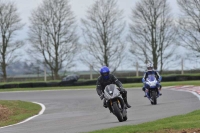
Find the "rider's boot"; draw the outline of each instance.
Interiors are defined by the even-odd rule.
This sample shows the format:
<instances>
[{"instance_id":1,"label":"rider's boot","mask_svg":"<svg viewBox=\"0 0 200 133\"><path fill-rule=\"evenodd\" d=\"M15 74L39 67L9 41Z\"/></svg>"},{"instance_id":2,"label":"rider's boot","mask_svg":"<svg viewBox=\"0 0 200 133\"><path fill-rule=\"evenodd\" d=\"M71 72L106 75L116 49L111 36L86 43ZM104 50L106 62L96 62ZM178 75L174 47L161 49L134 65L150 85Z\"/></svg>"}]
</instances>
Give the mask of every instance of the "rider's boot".
<instances>
[{"instance_id":1,"label":"rider's boot","mask_svg":"<svg viewBox=\"0 0 200 133\"><path fill-rule=\"evenodd\" d=\"M142 89L145 93L145 87L143 85Z\"/></svg>"},{"instance_id":2,"label":"rider's boot","mask_svg":"<svg viewBox=\"0 0 200 133\"><path fill-rule=\"evenodd\" d=\"M122 98L124 99L124 102L128 108L131 108L131 105L128 104L127 97Z\"/></svg>"},{"instance_id":3,"label":"rider's boot","mask_svg":"<svg viewBox=\"0 0 200 133\"><path fill-rule=\"evenodd\" d=\"M143 90L145 94L144 97L147 97L145 90L146 90L144 86L142 89Z\"/></svg>"},{"instance_id":4,"label":"rider's boot","mask_svg":"<svg viewBox=\"0 0 200 133\"><path fill-rule=\"evenodd\" d=\"M161 84L159 89L158 89L160 97L162 95L161 91L160 93L162 87Z\"/></svg>"},{"instance_id":5,"label":"rider's boot","mask_svg":"<svg viewBox=\"0 0 200 133\"><path fill-rule=\"evenodd\" d=\"M128 104L127 99L127 91L125 89L124 93L121 93L123 98L124 102L125 103L127 108L131 108L132 107Z\"/></svg>"}]
</instances>

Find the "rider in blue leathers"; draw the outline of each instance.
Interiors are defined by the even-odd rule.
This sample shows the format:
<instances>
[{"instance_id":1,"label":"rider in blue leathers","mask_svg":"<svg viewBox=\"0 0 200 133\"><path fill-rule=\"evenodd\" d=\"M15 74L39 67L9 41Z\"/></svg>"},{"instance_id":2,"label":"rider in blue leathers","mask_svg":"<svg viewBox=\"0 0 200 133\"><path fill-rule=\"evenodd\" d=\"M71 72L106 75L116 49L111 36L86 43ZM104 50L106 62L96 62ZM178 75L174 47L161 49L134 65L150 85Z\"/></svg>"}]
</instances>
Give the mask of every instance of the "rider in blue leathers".
<instances>
[{"instance_id":1,"label":"rider in blue leathers","mask_svg":"<svg viewBox=\"0 0 200 133\"><path fill-rule=\"evenodd\" d=\"M110 74L110 71L108 67L107 66L103 66L100 70L100 74L102 74L98 77L97 81L97 85L96 89L97 93L102 101L103 98L104 100L103 105L106 109L107 108L106 101L105 101L103 93L106 86L110 84L115 84L117 85L120 92L122 96L127 107L129 108L132 107L128 104L127 97L127 92L122 86L122 84L114 75Z\"/></svg>"},{"instance_id":2,"label":"rider in blue leathers","mask_svg":"<svg viewBox=\"0 0 200 133\"><path fill-rule=\"evenodd\" d=\"M142 89L145 93L145 90L149 88L149 87L146 83L146 79L148 76L148 75L152 74L150 75L155 75L156 78L158 82L157 84L158 92L159 95L162 95L162 93L160 93L160 91L162 87L160 83L162 79L162 78L159 73L155 70L153 69L153 65L154 64L151 63L147 64L147 70L144 74L143 79L142 77L142 81L144 85ZM144 97L148 97L146 95L146 92Z\"/></svg>"}]
</instances>

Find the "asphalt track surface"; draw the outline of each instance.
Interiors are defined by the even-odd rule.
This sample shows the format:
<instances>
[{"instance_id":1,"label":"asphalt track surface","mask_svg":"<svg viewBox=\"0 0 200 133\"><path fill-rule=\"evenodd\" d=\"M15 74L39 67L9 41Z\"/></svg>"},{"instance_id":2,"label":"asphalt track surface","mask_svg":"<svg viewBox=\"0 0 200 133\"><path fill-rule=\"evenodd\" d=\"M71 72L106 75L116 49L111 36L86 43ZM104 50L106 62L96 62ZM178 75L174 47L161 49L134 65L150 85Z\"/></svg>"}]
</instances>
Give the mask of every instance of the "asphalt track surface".
<instances>
[{"instance_id":1,"label":"asphalt track surface","mask_svg":"<svg viewBox=\"0 0 200 133\"><path fill-rule=\"evenodd\" d=\"M198 97L193 94L189 92L177 91L166 89L162 90L163 95L159 97L157 105L151 105L148 99L143 97L144 93L139 89L127 89L128 93L128 100L132 107L133 108L128 109L128 120L124 122L118 122L117 118L112 114L107 109L102 106L102 102L96 94L96 90L92 89L88 90L68 90L52 91L48 91L18 92L9 92L0 93L0 100L19 100L35 102L41 103L45 105L46 109L43 114L25 123L13 126L0 129L0 133L79 133L119 126L125 125L129 125L138 124L163 118L167 117L181 114L185 114L195 110L200 109L200 102Z\"/></svg>"}]
</instances>

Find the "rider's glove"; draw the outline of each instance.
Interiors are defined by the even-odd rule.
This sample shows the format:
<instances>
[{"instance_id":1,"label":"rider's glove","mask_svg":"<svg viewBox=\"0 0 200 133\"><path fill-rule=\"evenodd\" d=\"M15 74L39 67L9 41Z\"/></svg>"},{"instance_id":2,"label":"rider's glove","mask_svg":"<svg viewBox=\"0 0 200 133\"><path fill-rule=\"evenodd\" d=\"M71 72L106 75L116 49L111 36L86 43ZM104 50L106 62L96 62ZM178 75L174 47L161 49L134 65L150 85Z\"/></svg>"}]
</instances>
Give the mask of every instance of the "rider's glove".
<instances>
[{"instance_id":1,"label":"rider's glove","mask_svg":"<svg viewBox=\"0 0 200 133\"><path fill-rule=\"evenodd\" d=\"M119 90L122 94L123 93L125 92L125 88L124 90L121 86Z\"/></svg>"},{"instance_id":2,"label":"rider's glove","mask_svg":"<svg viewBox=\"0 0 200 133\"><path fill-rule=\"evenodd\" d=\"M159 78L158 81L160 83L162 78Z\"/></svg>"},{"instance_id":3,"label":"rider's glove","mask_svg":"<svg viewBox=\"0 0 200 133\"><path fill-rule=\"evenodd\" d=\"M104 97L104 94L102 93L100 96L101 101Z\"/></svg>"},{"instance_id":4,"label":"rider's glove","mask_svg":"<svg viewBox=\"0 0 200 133\"><path fill-rule=\"evenodd\" d=\"M145 81L144 79L143 84L146 84L146 80Z\"/></svg>"}]
</instances>

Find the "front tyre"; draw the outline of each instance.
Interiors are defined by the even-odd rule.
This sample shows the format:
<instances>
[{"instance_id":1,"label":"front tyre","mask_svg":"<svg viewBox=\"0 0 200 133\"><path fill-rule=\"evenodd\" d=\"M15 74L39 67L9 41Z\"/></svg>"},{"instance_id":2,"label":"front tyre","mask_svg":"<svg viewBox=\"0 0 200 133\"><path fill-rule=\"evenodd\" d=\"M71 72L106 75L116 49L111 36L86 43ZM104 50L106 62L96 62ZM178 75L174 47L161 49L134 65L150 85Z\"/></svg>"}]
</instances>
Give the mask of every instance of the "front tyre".
<instances>
[{"instance_id":1,"label":"front tyre","mask_svg":"<svg viewBox=\"0 0 200 133\"><path fill-rule=\"evenodd\" d=\"M153 100L152 104L156 105L157 103L157 93L154 91L152 91L152 100Z\"/></svg>"},{"instance_id":2,"label":"front tyre","mask_svg":"<svg viewBox=\"0 0 200 133\"><path fill-rule=\"evenodd\" d=\"M123 117L123 120L126 121L127 119L127 115Z\"/></svg>"},{"instance_id":3,"label":"front tyre","mask_svg":"<svg viewBox=\"0 0 200 133\"><path fill-rule=\"evenodd\" d=\"M113 104L113 112L118 119L120 123L121 122L124 120L122 114L118 105L115 101Z\"/></svg>"}]
</instances>

